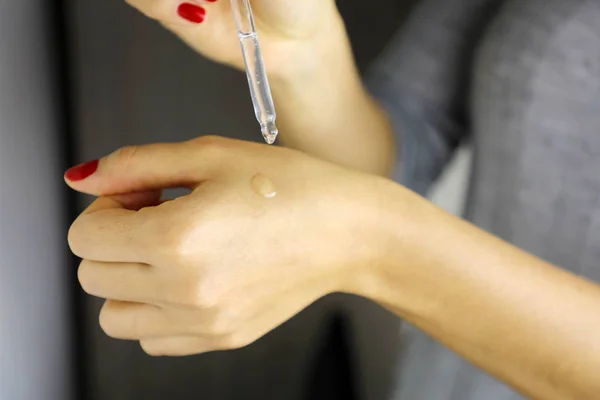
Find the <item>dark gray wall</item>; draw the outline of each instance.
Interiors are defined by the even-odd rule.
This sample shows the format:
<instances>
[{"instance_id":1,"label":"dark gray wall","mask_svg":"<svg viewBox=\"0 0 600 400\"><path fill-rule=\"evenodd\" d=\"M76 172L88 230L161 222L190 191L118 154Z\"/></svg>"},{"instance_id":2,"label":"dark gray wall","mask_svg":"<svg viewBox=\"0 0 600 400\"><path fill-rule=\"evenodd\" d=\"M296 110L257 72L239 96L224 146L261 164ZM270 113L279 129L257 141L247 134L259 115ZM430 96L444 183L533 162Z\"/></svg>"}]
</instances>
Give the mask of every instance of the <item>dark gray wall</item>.
<instances>
[{"instance_id":1,"label":"dark gray wall","mask_svg":"<svg viewBox=\"0 0 600 400\"><path fill-rule=\"evenodd\" d=\"M0 400L68 400L72 399L71 349L69 292L70 277L66 243L65 192L62 180L63 156L59 134L57 98L53 63L55 50L48 24L48 0L13 1L0 0Z\"/></svg>"},{"instance_id":2,"label":"dark gray wall","mask_svg":"<svg viewBox=\"0 0 600 400\"><path fill-rule=\"evenodd\" d=\"M209 133L253 140L261 140L253 115L245 77L239 73L204 60L155 23L140 16L121 1L80 0L72 3L71 26L78 137L77 142L79 161L96 158L126 144L182 140ZM390 366L397 344L397 321L386 313L362 300L337 296L320 302L259 342L243 350L181 359L153 359L143 355L136 344L114 341L106 338L97 327L97 314L101 303L87 299L86 326L90 332L86 340L92 375L90 388L96 400L162 399L282 399L290 400L304 398L309 366L315 355L315 345L323 336L323 325L332 310L346 309L354 319L356 356L361 361L358 373L362 392L369 398L381 400L389 386ZM389 0L370 1L367 7L364 2L344 0L340 3L354 39L359 62L362 67L380 51L404 14L406 3Z\"/></svg>"}]
</instances>

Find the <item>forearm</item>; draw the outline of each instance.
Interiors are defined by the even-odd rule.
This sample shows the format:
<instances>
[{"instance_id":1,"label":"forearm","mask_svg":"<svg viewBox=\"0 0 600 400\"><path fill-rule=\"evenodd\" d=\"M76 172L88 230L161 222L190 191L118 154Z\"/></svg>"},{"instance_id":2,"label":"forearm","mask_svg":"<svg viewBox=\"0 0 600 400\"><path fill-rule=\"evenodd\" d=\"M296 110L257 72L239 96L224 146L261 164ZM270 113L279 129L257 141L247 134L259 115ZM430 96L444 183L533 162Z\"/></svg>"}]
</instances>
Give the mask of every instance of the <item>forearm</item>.
<instances>
[{"instance_id":1,"label":"forearm","mask_svg":"<svg viewBox=\"0 0 600 400\"><path fill-rule=\"evenodd\" d=\"M354 62L352 53L341 19L334 24L321 42L313 44L307 51L310 55L302 58L311 60L310 65L305 68L291 69L291 74L274 77L271 84L277 108L282 144L335 163L367 172L386 176L390 173L395 157L395 148L391 126L385 113L364 88Z\"/></svg>"},{"instance_id":2,"label":"forearm","mask_svg":"<svg viewBox=\"0 0 600 400\"><path fill-rule=\"evenodd\" d=\"M365 294L388 307L470 361L533 398L546 400L597 399L600 392L600 292L599 287L542 261L418 199L394 211L400 218L389 215L380 222L396 232L403 231L392 239L385 260L375 271L371 284L364 286ZM412 215L414 223L407 224L406 215Z\"/></svg>"}]
</instances>

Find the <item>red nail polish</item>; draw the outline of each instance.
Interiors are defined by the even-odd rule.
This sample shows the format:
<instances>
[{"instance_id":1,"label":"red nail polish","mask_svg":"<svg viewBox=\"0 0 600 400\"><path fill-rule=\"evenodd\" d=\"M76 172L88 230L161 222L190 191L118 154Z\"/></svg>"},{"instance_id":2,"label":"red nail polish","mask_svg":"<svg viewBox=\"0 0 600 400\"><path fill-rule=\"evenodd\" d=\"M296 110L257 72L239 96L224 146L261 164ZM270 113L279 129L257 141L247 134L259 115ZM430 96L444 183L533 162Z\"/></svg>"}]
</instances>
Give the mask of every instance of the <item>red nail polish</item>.
<instances>
[{"instance_id":1,"label":"red nail polish","mask_svg":"<svg viewBox=\"0 0 600 400\"><path fill-rule=\"evenodd\" d=\"M99 162L98 160L94 160L76 166L66 171L65 176L66 179L73 182L80 181L85 179L91 175L96 172Z\"/></svg>"},{"instance_id":2,"label":"red nail polish","mask_svg":"<svg viewBox=\"0 0 600 400\"><path fill-rule=\"evenodd\" d=\"M193 4L187 3L183 3L178 6L177 12L180 17L189 21L193 23L200 23L204 21L206 14L206 10L199 6Z\"/></svg>"},{"instance_id":3,"label":"red nail polish","mask_svg":"<svg viewBox=\"0 0 600 400\"><path fill-rule=\"evenodd\" d=\"M215 2L219 0L217 0L206 0L209 2Z\"/></svg>"}]
</instances>

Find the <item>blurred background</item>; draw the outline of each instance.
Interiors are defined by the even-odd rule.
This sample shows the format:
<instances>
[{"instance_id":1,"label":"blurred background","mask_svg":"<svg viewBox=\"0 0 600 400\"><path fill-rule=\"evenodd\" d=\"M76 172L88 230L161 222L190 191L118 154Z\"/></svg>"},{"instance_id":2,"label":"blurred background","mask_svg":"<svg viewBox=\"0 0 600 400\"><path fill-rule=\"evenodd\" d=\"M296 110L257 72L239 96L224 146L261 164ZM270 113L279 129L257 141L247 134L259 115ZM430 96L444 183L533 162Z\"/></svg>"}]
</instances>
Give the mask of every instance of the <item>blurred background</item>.
<instances>
[{"instance_id":1,"label":"blurred background","mask_svg":"<svg viewBox=\"0 0 600 400\"><path fill-rule=\"evenodd\" d=\"M107 339L98 328L97 317L101 303L81 294L76 281L77 260L70 256L66 244L67 226L88 201L67 191L61 178L68 165L102 156L124 145L184 140L204 134L217 134L249 140L260 140L244 74L205 61L157 24L140 16L120 0L0 1L0 400L263 399L367 399L382 400L393 388L394 363L400 348L399 321L382 309L362 299L339 295L325 298L255 344L242 350L178 359L154 359L144 354L137 344ZM371 0L367 6L359 0L342 0L338 3L346 20L359 66L363 71L380 52L410 10L412 1ZM463 150L433 196L437 202L452 212L460 211L469 161L468 151Z\"/></svg>"}]
</instances>

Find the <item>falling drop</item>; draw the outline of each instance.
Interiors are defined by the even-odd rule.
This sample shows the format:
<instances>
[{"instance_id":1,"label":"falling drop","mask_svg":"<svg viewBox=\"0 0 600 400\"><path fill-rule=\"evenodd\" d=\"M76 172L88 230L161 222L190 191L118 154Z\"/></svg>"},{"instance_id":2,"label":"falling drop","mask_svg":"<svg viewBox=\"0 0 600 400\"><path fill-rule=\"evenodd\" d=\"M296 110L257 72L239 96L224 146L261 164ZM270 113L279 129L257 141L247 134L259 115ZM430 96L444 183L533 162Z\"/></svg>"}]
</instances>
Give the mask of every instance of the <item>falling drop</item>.
<instances>
[{"instance_id":1,"label":"falling drop","mask_svg":"<svg viewBox=\"0 0 600 400\"><path fill-rule=\"evenodd\" d=\"M268 122L267 124L261 125L261 128L262 134L267 144L272 144L275 142L279 132L274 122Z\"/></svg>"}]
</instances>

